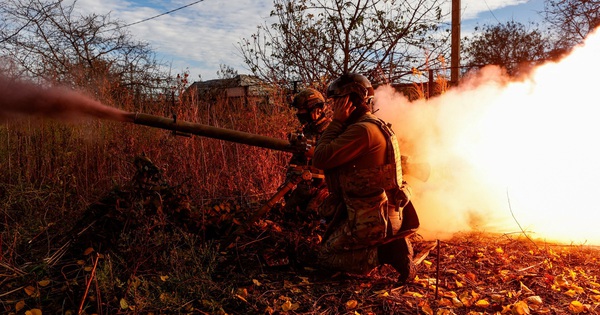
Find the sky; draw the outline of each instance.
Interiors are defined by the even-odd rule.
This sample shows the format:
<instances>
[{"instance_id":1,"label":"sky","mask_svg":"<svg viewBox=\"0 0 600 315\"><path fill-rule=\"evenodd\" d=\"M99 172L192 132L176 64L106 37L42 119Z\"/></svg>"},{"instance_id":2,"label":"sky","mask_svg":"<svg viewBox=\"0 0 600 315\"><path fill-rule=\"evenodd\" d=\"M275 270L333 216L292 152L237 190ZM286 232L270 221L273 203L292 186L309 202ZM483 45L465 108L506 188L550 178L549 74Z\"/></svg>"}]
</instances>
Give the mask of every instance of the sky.
<instances>
[{"instance_id":1,"label":"sky","mask_svg":"<svg viewBox=\"0 0 600 315\"><path fill-rule=\"evenodd\" d=\"M128 27L135 39L149 43L156 53L158 61L169 65L171 73L189 72L192 81L216 79L220 65L227 65L237 70L239 74L250 74L240 53L238 43L254 34L259 26L267 23L272 6L272 0L133 0L76 0L76 9L85 14L105 14L110 13L110 17L126 24L138 23ZM461 0L461 38L472 31L475 26L487 24L491 25L512 20L526 24L541 19L539 12L543 10L543 0ZM176 11L139 23L139 22L176 9Z\"/></svg>"}]
</instances>

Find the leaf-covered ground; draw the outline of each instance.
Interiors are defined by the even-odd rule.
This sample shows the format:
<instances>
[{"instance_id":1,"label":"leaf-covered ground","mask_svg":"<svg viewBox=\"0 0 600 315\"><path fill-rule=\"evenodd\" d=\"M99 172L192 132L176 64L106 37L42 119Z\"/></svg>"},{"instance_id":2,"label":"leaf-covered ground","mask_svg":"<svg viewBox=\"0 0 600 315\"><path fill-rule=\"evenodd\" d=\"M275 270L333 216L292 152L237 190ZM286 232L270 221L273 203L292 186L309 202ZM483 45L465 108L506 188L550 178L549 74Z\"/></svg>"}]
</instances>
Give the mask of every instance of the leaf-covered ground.
<instances>
[{"instance_id":1,"label":"leaf-covered ground","mask_svg":"<svg viewBox=\"0 0 600 315\"><path fill-rule=\"evenodd\" d=\"M15 314L334 314L596 314L600 300L599 249L591 246L570 246L535 242L519 234L503 235L469 232L444 240L426 240L417 235L412 238L418 270L416 281L404 286L395 285L397 275L391 267L384 266L364 276L329 272L310 267L311 244L317 243L324 227L318 218L308 214L288 213L279 204L260 220L234 238L229 237L261 204L240 203L234 200L222 200L201 209L195 208L180 190L161 181L159 171L148 161L137 159L138 171L129 185L115 188L79 218L73 218L71 230L49 229L35 238L9 239L3 234L0 264L0 313ZM8 230L9 221L5 215L3 227Z\"/></svg>"}]
</instances>

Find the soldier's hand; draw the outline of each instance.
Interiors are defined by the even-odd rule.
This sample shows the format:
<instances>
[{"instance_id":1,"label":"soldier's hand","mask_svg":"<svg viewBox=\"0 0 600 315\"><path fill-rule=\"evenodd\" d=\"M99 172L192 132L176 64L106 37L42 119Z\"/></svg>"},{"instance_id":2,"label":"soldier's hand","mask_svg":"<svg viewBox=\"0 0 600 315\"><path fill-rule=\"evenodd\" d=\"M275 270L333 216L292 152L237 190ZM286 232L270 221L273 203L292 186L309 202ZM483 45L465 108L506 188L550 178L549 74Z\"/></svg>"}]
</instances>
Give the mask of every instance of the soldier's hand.
<instances>
[{"instance_id":1,"label":"soldier's hand","mask_svg":"<svg viewBox=\"0 0 600 315\"><path fill-rule=\"evenodd\" d=\"M314 146L310 146L307 151L306 151L304 155L308 158L312 158L314 155Z\"/></svg>"},{"instance_id":2,"label":"soldier's hand","mask_svg":"<svg viewBox=\"0 0 600 315\"><path fill-rule=\"evenodd\" d=\"M341 122L345 122L349 117L351 113L356 109L350 101L348 95L334 99L333 108L333 119L337 120Z\"/></svg>"}]
</instances>

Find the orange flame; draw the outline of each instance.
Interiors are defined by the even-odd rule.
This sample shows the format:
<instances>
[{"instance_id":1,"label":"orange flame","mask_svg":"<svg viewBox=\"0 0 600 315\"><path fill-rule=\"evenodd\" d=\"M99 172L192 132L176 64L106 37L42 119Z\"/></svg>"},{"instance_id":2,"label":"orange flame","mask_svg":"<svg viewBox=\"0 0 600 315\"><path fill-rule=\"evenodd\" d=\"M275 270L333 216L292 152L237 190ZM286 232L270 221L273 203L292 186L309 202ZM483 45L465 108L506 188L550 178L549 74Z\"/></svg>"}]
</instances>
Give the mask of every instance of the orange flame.
<instances>
[{"instance_id":1,"label":"orange flame","mask_svg":"<svg viewBox=\"0 0 600 315\"><path fill-rule=\"evenodd\" d=\"M596 226L600 220L600 151L596 146L600 132L600 105L595 94L600 86L591 78L600 72L600 34L597 30L560 62L547 63L534 69L528 78L513 82L503 76L497 67L486 67L475 77L465 79L460 86L427 101L410 102L388 86L377 88L375 101L379 116L390 122L402 141L403 153L419 159L427 160L432 166L432 176L426 184L408 179L415 192L414 201L422 221L421 233L426 237L442 237L460 231L477 230L506 233L526 231L529 236L554 242L600 244L600 235Z\"/></svg>"}]
</instances>

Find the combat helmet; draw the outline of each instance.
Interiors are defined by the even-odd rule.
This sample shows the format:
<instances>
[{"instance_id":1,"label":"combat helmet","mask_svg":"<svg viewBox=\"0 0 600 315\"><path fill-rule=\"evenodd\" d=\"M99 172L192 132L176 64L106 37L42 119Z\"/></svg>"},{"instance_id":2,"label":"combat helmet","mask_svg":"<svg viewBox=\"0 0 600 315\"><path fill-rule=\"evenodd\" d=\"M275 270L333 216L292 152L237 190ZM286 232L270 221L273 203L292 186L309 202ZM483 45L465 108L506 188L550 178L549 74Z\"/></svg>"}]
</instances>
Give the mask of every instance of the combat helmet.
<instances>
[{"instance_id":1,"label":"combat helmet","mask_svg":"<svg viewBox=\"0 0 600 315\"><path fill-rule=\"evenodd\" d=\"M366 104L369 104L374 95L374 90L369 80L363 75L356 73L349 73L341 76L329 84L327 91L327 98L333 98L340 97L352 94L356 94L360 99L361 97Z\"/></svg>"},{"instance_id":2,"label":"combat helmet","mask_svg":"<svg viewBox=\"0 0 600 315\"><path fill-rule=\"evenodd\" d=\"M318 91L314 89L310 88L306 88L298 93L294 98L291 106L297 109L304 109L309 111L316 107L321 107L325 104L325 100L322 94Z\"/></svg>"}]
</instances>

